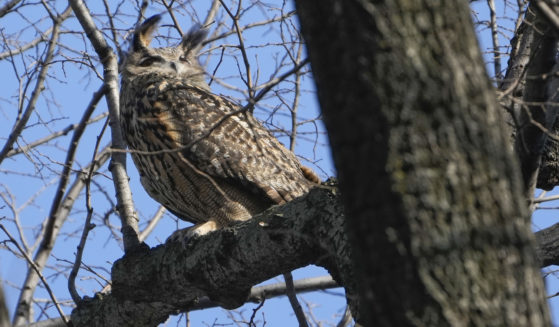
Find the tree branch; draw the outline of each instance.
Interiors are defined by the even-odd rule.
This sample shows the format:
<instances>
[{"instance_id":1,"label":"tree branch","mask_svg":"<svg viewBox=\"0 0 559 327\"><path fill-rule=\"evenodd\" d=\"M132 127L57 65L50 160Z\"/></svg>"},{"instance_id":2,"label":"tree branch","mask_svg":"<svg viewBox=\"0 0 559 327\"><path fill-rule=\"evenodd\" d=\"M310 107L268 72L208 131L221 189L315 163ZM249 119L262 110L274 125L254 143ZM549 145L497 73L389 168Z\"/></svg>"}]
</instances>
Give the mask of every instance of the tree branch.
<instances>
[{"instance_id":1,"label":"tree branch","mask_svg":"<svg viewBox=\"0 0 559 327\"><path fill-rule=\"evenodd\" d=\"M79 174L65 196L55 216L56 217L53 223L54 228L49 232L53 233L51 237L52 243L41 243L41 245L35 254L33 261L40 271L44 268L54 246L54 240L56 240L62 226L68 217L75 201L78 197L85 184L85 174ZM27 314L31 305L35 289L39 281L39 277L35 270L29 269L19 297L13 324L15 326L25 323ZM98 154L95 162L90 165L94 165L96 170L108 160L109 156L108 146ZM86 170L89 169L89 165Z\"/></svg>"},{"instance_id":2,"label":"tree branch","mask_svg":"<svg viewBox=\"0 0 559 327\"><path fill-rule=\"evenodd\" d=\"M11 9L17 5L21 0L10 0L0 8L0 17L2 17L4 16L11 11Z\"/></svg>"},{"instance_id":3,"label":"tree branch","mask_svg":"<svg viewBox=\"0 0 559 327\"><path fill-rule=\"evenodd\" d=\"M541 263L541 266L544 267L552 265L559 265L559 224L555 224L555 225L539 231L535 233L537 243L536 248L538 257Z\"/></svg>"},{"instance_id":4,"label":"tree branch","mask_svg":"<svg viewBox=\"0 0 559 327\"><path fill-rule=\"evenodd\" d=\"M342 286L350 283L339 278L345 275L339 272L351 268L343 230L344 222L342 207L335 193L323 188L315 188L307 195L282 206L276 206L246 222L190 241L185 247L178 243L169 243L127 255L114 264L112 272L112 294L98 294L92 299L87 299L80 303L72 314L72 323L76 326L151 326L164 321L169 315L191 310L197 306L200 300L206 297L225 308L234 308L246 303L253 285L290 270L310 264L325 266Z\"/></svg>"},{"instance_id":5,"label":"tree branch","mask_svg":"<svg viewBox=\"0 0 559 327\"><path fill-rule=\"evenodd\" d=\"M17 120L6 142L0 151L0 165L7 156L8 152L12 149L13 145L22 132L35 108L35 106L44 88L44 83L52 60L54 56L54 52L57 46L60 30L60 26L64 18L68 16L70 12L69 7L62 15L53 20L53 31L47 47L46 55L43 61L40 65L40 71L33 91L22 116Z\"/></svg>"},{"instance_id":6,"label":"tree branch","mask_svg":"<svg viewBox=\"0 0 559 327\"><path fill-rule=\"evenodd\" d=\"M524 185L524 195L526 199L532 199L538 178L538 174L547 134L531 121L541 124L547 131L551 129L557 115L557 106L532 105L528 103L545 103L549 96L547 91L548 79L542 77L552 72L557 51L557 37L551 32L552 28L539 11L535 11L532 29L534 38L530 45L529 63L526 69L524 93L522 98L523 102L519 115L515 117L517 129L516 133L515 148L520 164Z\"/></svg>"},{"instance_id":7,"label":"tree branch","mask_svg":"<svg viewBox=\"0 0 559 327\"><path fill-rule=\"evenodd\" d=\"M104 68L104 79L107 90L106 95L107 105L109 109L111 132L113 148L117 150L124 150L126 146L121 131L119 120L120 113L119 108L118 65L116 56L114 52L107 43L103 35L95 25L89 10L82 0L71 0L70 4L91 43L99 56ZM119 214L122 224L123 241L125 252L135 249L140 243L138 236L139 232L138 227L138 219L135 211L131 192L126 171L126 153L119 151L113 152L110 167L116 192Z\"/></svg>"},{"instance_id":8,"label":"tree branch","mask_svg":"<svg viewBox=\"0 0 559 327\"><path fill-rule=\"evenodd\" d=\"M297 294L340 287L332 277L327 275L326 276L306 278L294 281L294 289ZM255 287L253 287L249 296L246 302L260 303L267 299L286 295L287 288L285 283L280 282L272 284ZM60 317L41 321L24 326L28 327L53 327L66 326ZM212 301L208 297L204 297L199 300L197 304L189 309L189 312L211 308L219 306L218 304ZM348 316L351 320L351 315Z\"/></svg>"}]
</instances>

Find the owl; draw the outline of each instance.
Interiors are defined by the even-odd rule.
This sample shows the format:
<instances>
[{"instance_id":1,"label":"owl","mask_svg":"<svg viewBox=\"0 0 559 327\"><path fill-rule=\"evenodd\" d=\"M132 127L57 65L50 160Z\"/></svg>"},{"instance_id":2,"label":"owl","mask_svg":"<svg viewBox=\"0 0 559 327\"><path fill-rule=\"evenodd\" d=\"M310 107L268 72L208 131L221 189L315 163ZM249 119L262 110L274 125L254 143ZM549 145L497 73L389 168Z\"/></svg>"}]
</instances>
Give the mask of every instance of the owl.
<instances>
[{"instance_id":1,"label":"owl","mask_svg":"<svg viewBox=\"0 0 559 327\"><path fill-rule=\"evenodd\" d=\"M199 235L248 219L273 205L287 202L308 192L320 180L311 170L301 165L293 153L287 149L247 110L221 96L213 94L205 80L205 73L198 61L197 56L207 33L204 29L193 29L185 35L176 47L150 48L150 41L161 17L157 15L148 19L135 30L129 52L123 60L121 68L120 120L123 133L135 165L139 172L141 183L150 196L178 217L195 225L185 231L184 238Z\"/></svg>"}]
</instances>

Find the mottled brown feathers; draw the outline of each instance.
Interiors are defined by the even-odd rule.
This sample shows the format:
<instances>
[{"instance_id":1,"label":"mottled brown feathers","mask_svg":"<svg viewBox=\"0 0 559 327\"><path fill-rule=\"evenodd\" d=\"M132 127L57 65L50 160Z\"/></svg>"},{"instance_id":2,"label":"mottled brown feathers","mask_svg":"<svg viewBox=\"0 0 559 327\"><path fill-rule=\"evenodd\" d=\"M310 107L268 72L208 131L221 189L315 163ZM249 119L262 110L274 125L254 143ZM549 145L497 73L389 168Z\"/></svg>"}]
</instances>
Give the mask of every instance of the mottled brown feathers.
<instances>
[{"instance_id":1,"label":"mottled brown feathers","mask_svg":"<svg viewBox=\"0 0 559 327\"><path fill-rule=\"evenodd\" d=\"M198 47L201 41L199 35L185 37L183 42L175 48L151 49L145 41L139 42L141 50L137 52L133 49L124 62L122 71L121 100L121 125L135 164L140 174L141 182L148 194L182 219L195 223L212 222L196 232L202 234L233 222L245 220L274 204L284 203L304 194L319 180L311 170L300 165L296 157L275 138L248 112L238 105L211 93L203 78L203 72L195 57L197 53L183 46ZM148 19L149 26L140 26L135 34L143 40L150 39L156 19Z\"/></svg>"}]
</instances>

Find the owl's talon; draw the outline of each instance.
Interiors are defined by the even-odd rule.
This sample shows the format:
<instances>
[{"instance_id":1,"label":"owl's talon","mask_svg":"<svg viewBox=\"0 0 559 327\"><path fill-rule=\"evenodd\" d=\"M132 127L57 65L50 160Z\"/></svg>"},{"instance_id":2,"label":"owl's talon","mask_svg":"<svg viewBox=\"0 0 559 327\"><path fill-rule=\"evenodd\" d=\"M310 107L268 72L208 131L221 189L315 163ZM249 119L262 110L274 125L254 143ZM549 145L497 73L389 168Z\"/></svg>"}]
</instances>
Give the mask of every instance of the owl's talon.
<instances>
[{"instance_id":1,"label":"owl's talon","mask_svg":"<svg viewBox=\"0 0 559 327\"><path fill-rule=\"evenodd\" d=\"M195 225L187 228L178 230L176 231L168 237L166 242L179 242L185 247L189 240L209 233L218 229L219 227L215 221L211 220L204 223Z\"/></svg>"}]
</instances>

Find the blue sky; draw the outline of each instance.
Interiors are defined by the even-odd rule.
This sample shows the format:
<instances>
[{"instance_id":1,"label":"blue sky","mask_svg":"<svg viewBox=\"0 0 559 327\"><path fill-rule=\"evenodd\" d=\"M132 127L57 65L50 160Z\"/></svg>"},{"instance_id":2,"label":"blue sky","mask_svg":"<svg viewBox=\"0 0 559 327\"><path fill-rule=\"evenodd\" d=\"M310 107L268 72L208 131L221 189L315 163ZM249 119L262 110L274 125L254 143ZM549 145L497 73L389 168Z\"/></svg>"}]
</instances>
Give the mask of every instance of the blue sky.
<instances>
[{"instance_id":1,"label":"blue sky","mask_svg":"<svg viewBox=\"0 0 559 327\"><path fill-rule=\"evenodd\" d=\"M69 140L69 136L58 139L27 160L20 156L5 161L0 168L0 192L9 192L14 195L18 207L34 197L32 204L23 208L20 214L27 238L33 239L36 227L48 214L56 180ZM51 68L51 80L47 86L53 94L52 98L41 99L38 105L41 115L32 116L31 122L37 125L24 131L24 142L30 142L78 121L93 92L101 85L101 81L82 66L58 63ZM107 190L94 189L93 203L96 209L96 227L91 233L84 255L84 262L109 279L111 263L122 256L122 249L102 220L102 215L110 209L114 194L106 164L102 170L105 174L96 177L96 182ZM84 216L84 199L80 198L56 245L46 274L59 299L69 300L65 276L53 274L57 268L67 266L66 260L72 262ZM259 81L264 82L272 73L278 60L278 29L256 28L243 33L247 41L248 55ZM342 288L326 292L317 292L300 295L304 309L307 303L313 306L312 312L319 320L336 324L345 307ZM322 133L317 139L306 135L297 142L296 154L317 163L315 165L305 161L325 178L336 173L328 150L326 137ZM3 281L11 313L18 295L16 287L22 283L26 269L25 262L0 249L0 277ZM45 12L38 6L22 10L23 15L9 15L0 19L0 25L6 34L20 33L21 39L35 38L35 31L28 27L29 22L40 21ZM297 325L286 297L266 301L258 316L268 326L286 326ZM158 204L147 195L139 183L137 171L129 158L128 168L134 199L143 227L158 208ZM0 137L6 136L15 117L16 94L17 86L0 92L0 131ZM311 78L303 77L300 116L302 121L318 117L319 113ZM78 150L76 169L90 160L94 143L102 128L103 120L88 127ZM192 312L190 316L192 327L231 322L226 310L218 308ZM239 69L233 55L238 53L228 49L216 73L226 81L242 89L244 83L238 78ZM146 241L151 247L159 244L178 227L182 228L189 225L167 214ZM280 109L279 115L274 116L273 126L289 126L288 113L279 101L271 98L255 112L258 117L269 122L271 109ZM77 283L79 294L90 296L104 285L92 274L82 271ZM557 222L556 210L538 210L534 217L534 229L543 228ZM0 64L4 85L17 85L12 66L4 59ZM278 11L259 9L248 11L244 22L259 21L265 16L276 16ZM308 267L293 272L295 279L326 274L323 268ZM61 37L63 41L82 50L83 35L68 32ZM214 83L214 91L243 101L246 95ZM200 15L192 20L203 19L203 14L207 11L208 1L192 1ZM164 15L160 33L178 37L175 31L164 26L172 22L168 15ZM559 280L554 276L547 278L549 294L559 292ZM488 31L479 29L481 48L487 49L491 44ZM208 60L208 70L213 71L220 61L218 49ZM249 318L257 304L248 304L237 310ZM486 2L477 2L480 20L487 16ZM132 26L135 17L128 17L127 21L116 21L122 29ZM314 132L315 124L309 123L301 127L301 132ZM556 296L550 302L557 318L559 302ZM102 99L93 117L107 110ZM80 30L73 19L65 25L67 29ZM222 44L235 44L234 35L218 42ZM0 217L12 215L9 208L0 208ZM120 221L112 214L109 218L110 224L118 226ZM185 19L181 23L184 30L188 30L191 20ZM173 326L181 317L172 317L166 325ZM48 298L44 290L40 289L36 292L39 298ZM57 10L62 11L67 2L58 1ZM497 2L500 17L508 13ZM91 7L93 13L103 13L103 8ZM148 16L159 12L160 8L148 11ZM292 84L285 83L278 90L290 88ZM39 24L43 27L50 25L48 19ZM287 1L285 11L291 10L291 3ZM108 142L107 132L100 144ZM49 308L50 316L56 316L55 310ZM25 61L17 59L16 64L23 65ZM319 132L324 132L323 126L318 123ZM503 38L501 45L507 45L508 41ZM35 197L37 189L45 189ZM280 136L280 140L287 143L287 138ZM487 65L491 75L493 66ZM27 175L14 174L14 170ZM269 282L281 281L279 277ZM65 52L77 58L77 54ZM156 38L153 45L159 46ZM37 124L46 121L48 125ZM30 60L24 64L32 65Z\"/></svg>"},{"instance_id":2,"label":"blue sky","mask_svg":"<svg viewBox=\"0 0 559 327\"><path fill-rule=\"evenodd\" d=\"M0 192L14 194L16 208L31 199L33 203L20 211L20 221L27 239L33 240L39 223L47 216L55 187L57 174L60 170L71 135L61 137L27 159L20 156L5 161L0 168ZM47 85L52 97L42 98L37 105L39 115L34 115L29 122L34 126L24 131L22 144L38 139L78 121L93 93L102 82L84 66L60 62L53 65L50 72L52 78ZM110 265L123 255L122 249L102 220L102 216L112 205L113 188L106 163L95 180L107 193L94 188L92 201L97 215L93 221L98 225L91 233L84 252L84 262L106 278L110 278ZM73 212L57 242L45 273L59 300L69 301L65 276L54 274L57 269L68 266L73 259L84 217L84 200L82 196L77 201ZM256 83L264 83L274 71L280 47L277 28L257 28L243 32ZM300 296L304 309L309 303L317 320L336 323L346 306L342 288L327 292L317 292ZM302 161L319 172L323 178L334 174L325 136L320 134L316 140L313 135L304 135L297 143L296 153L302 156ZM38 23L38 27L45 28L51 24L41 6L23 8L20 14L7 15L1 19L5 35L17 35L22 41L36 37L35 30L29 27L30 22ZM22 284L26 270L25 262L4 251L0 251L0 276L3 281L9 307L12 313L18 297L17 286ZM295 325L296 321L286 298L268 300L258 314L259 320L269 326ZM148 196L140 185L138 174L129 157L128 168L134 200L140 217L140 227L145 227L149 218L158 210L158 204ZM273 128L290 125L288 112L279 101L271 97L254 113ZM319 114L310 77L303 77L301 99L299 107L300 121L315 119ZM89 125L78 149L76 169L89 163L95 141L105 120ZM163 242L177 227L183 228L189 225L167 213L145 242L152 247ZM14 109L17 104L17 86L0 94L0 113L4 116L0 123L0 129L7 134L15 117ZM233 50L228 48L216 74L239 89L243 88ZM217 308L191 312L191 326L199 326L231 322L226 310ZM78 293L91 296L105 284L94 275L82 270L77 281ZM75 20L66 21L61 41L78 49L83 49L83 36L70 31L80 29ZM278 10L264 9L248 11L243 23L258 21L279 15ZM18 85L12 65L4 59L0 63L5 85ZM312 266L294 271L294 279L327 274L324 269ZM244 94L213 83L214 91L246 103ZM179 34L165 25L171 24L171 17L165 13L159 33L177 38ZM215 51L213 56L201 58L209 71L214 71L220 60ZM192 20L202 20L207 8L207 1L195 1L196 11L201 14ZM319 121L318 126L311 123L300 125L300 132L314 132L316 127L324 131ZM15 63L20 75L24 65L34 65L30 59L16 58ZM249 318L256 304L248 304L236 310ZM132 27L135 17L127 17L128 21L115 21L122 30ZM285 90L293 86L287 82L275 89L289 101L289 95ZM93 116L106 112L106 105L102 99ZM119 219L114 214L109 216L109 224L119 227ZM221 44L236 44L234 35L220 41ZM98 4L90 4L94 14L105 12ZM82 56L67 50L64 54L77 61ZM12 216L10 209L0 207L0 216ZM40 287L37 291L37 298L49 298L44 290ZM191 20L179 21L185 31L190 28ZM182 317L171 317L166 325L172 326ZM66 2L60 1L56 6L60 12L65 8ZM13 235L18 235L13 224L6 224ZM100 144L107 144L110 135L106 132ZM161 12L159 8L148 10L147 16ZM279 110L271 121L270 114L272 110ZM56 312L49 307L49 316L56 316ZM156 37L152 46L162 46ZM280 136L280 140L287 144L288 138ZM279 277L268 282L277 282L283 279ZM37 195L36 191L42 188L43 192ZM285 8L286 13L293 8ZM262 43L270 43L262 48ZM45 125L38 123L48 121Z\"/></svg>"}]
</instances>

